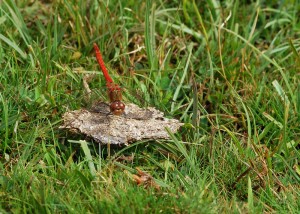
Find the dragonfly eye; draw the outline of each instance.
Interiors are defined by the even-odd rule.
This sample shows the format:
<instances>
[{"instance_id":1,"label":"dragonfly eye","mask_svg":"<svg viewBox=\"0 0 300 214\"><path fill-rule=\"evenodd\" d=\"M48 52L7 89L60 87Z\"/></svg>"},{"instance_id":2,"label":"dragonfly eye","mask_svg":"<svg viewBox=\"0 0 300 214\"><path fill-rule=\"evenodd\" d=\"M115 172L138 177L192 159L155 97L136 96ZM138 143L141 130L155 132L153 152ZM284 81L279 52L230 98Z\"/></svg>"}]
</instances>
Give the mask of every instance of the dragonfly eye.
<instances>
[{"instance_id":1,"label":"dragonfly eye","mask_svg":"<svg viewBox=\"0 0 300 214\"><path fill-rule=\"evenodd\" d=\"M123 114L125 107L124 103L123 103L120 101L114 101L116 102L112 102L110 105L110 108L111 112L115 115L119 115Z\"/></svg>"}]
</instances>

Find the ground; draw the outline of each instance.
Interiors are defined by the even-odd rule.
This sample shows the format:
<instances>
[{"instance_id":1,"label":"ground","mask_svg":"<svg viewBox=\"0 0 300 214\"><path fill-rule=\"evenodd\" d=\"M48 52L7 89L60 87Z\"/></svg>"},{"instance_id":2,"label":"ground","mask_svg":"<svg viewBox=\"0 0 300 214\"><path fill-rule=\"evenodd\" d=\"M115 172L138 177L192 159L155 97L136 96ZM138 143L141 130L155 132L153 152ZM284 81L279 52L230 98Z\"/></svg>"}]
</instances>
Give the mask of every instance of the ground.
<instances>
[{"instance_id":1,"label":"ground","mask_svg":"<svg viewBox=\"0 0 300 214\"><path fill-rule=\"evenodd\" d=\"M187 1L118 1L91 1L71 0L43 1L25 0L19 1L5 0L0 2L0 114L0 150L0 212L75 213L126 213L130 212L143 213L173 212L178 213L296 213L300 208L298 197L300 176L299 162L300 122L300 55L299 24L300 2L296 0L284 1ZM60 129L63 114L68 111L87 107L96 99L107 100L107 94L102 90L106 83L93 53L93 43L97 43L113 80L123 88L123 99L125 103L135 103L142 107L152 106L164 112L167 117L179 119L185 125L175 134L170 134L170 140L152 140L138 141L126 147L101 145L82 135L76 135ZM85 81L89 77L88 87L92 92L87 96Z\"/></svg>"}]
</instances>

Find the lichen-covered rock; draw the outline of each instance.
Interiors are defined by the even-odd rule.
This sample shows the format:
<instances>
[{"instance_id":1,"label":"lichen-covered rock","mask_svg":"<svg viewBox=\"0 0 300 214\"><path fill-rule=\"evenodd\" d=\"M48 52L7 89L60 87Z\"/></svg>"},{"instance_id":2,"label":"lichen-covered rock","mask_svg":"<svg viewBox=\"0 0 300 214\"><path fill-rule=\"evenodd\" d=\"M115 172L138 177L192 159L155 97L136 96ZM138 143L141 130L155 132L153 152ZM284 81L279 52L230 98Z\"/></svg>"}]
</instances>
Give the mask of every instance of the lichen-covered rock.
<instances>
[{"instance_id":1,"label":"lichen-covered rock","mask_svg":"<svg viewBox=\"0 0 300 214\"><path fill-rule=\"evenodd\" d=\"M106 115L108 113L94 112L83 109L67 112L63 116L64 124L59 128L62 128L84 134L89 137L93 138L97 142L103 144L126 144L140 140L147 139L169 139L169 135L165 128L167 128L174 133L184 124L175 119L170 119L163 117L163 113L152 107L145 109L143 109L134 104L127 104L126 106L124 115L120 116L112 115ZM100 109L108 108L104 104L98 103Z\"/></svg>"}]
</instances>

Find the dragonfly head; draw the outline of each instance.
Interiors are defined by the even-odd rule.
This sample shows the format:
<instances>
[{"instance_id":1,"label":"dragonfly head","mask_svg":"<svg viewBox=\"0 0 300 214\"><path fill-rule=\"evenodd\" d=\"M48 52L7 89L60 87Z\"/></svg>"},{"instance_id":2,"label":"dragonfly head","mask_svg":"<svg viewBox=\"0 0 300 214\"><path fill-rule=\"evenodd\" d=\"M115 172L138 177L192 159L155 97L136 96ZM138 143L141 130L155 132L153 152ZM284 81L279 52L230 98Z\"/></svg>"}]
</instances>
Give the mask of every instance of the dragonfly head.
<instances>
[{"instance_id":1,"label":"dragonfly head","mask_svg":"<svg viewBox=\"0 0 300 214\"><path fill-rule=\"evenodd\" d=\"M115 115L119 115L123 114L123 113L125 109L125 104L122 102L118 100L113 102L110 105L110 111Z\"/></svg>"}]
</instances>

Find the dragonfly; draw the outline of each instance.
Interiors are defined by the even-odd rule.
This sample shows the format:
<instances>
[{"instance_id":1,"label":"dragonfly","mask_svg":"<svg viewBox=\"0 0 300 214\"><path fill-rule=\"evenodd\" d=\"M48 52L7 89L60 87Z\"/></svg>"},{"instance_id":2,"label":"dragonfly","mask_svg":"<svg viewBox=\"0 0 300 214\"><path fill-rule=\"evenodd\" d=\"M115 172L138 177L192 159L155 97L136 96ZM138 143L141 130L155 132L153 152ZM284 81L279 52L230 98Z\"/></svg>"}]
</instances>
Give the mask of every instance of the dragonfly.
<instances>
[{"instance_id":1,"label":"dragonfly","mask_svg":"<svg viewBox=\"0 0 300 214\"><path fill-rule=\"evenodd\" d=\"M93 45L97 61L100 67L105 78L106 82L107 93L110 101L109 108L110 108L110 112L115 115L121 115L124 113L125 109L125 105L122 101L122 91L121 87L117 84L113 82L112 78L110 76L103 60L102 55L97 44L95 42Z\"/></svg>"},{"instance_id":2,"label":"dragonfly","mask_svg":"<svg viewBox=\"0 0 300 214\"><path fill-rule=\"evenodd\" d=\"M123 115L129 118L130 117L138 119L144 119L148 117L149 117L149 115L147 111L145 115L141 112L139 112L139 115L135 115L131 113L125 112L125 107L126 107L122 100L122 93L123 89L117 84L115 83L109 74L109 73L103 59L102 55L98 46L95 42L93 46L95 53L96 58L102 72L104 76L106 83L106 88L108 97L110 101L109 108L109 112L106 111L107 104L102 102L102 101L95 102L89 110L91 111L109 114L118 115L118 116ZM133 96L136 97L138 101L141 102L141 97L137 98L137 94Z\"/></svg>"},{"instance_id":3,"label":"dragonfly","mask_svg":"<svg viewBox=\"0 0 300 214\"><path fill-rule=\"evenodd\" d=\"M98 45L94 42L93 46L96 58L104 77L106 85L104 88L106 90L109 100L109 104L99 97L103 95L101 92L102 90L102 86L97 89L90 89L88 84L95 75L86 76L86 78L83 78L83 84L85 89L85 93L77 98L76 99L84 104L86 110L93 113L100 113L100 115L105 115L109 119L108 115L122 116L126 118L138 119L139 120L146 119L151 116L148 111L142 112L135 109L134 113L133 111L132 104L137 103L144 106L147 101L143 98L143 94L139 91L131 92L127 89L114 82L109 73L104 61ZM132 103L124 104L122 96L123 92L128 95L127 100ZM81 93L82 89L78 90L68 90L68 94L74 92ZM83 97L83 100L80 98Z\"/></svg>"}]
</instances>

